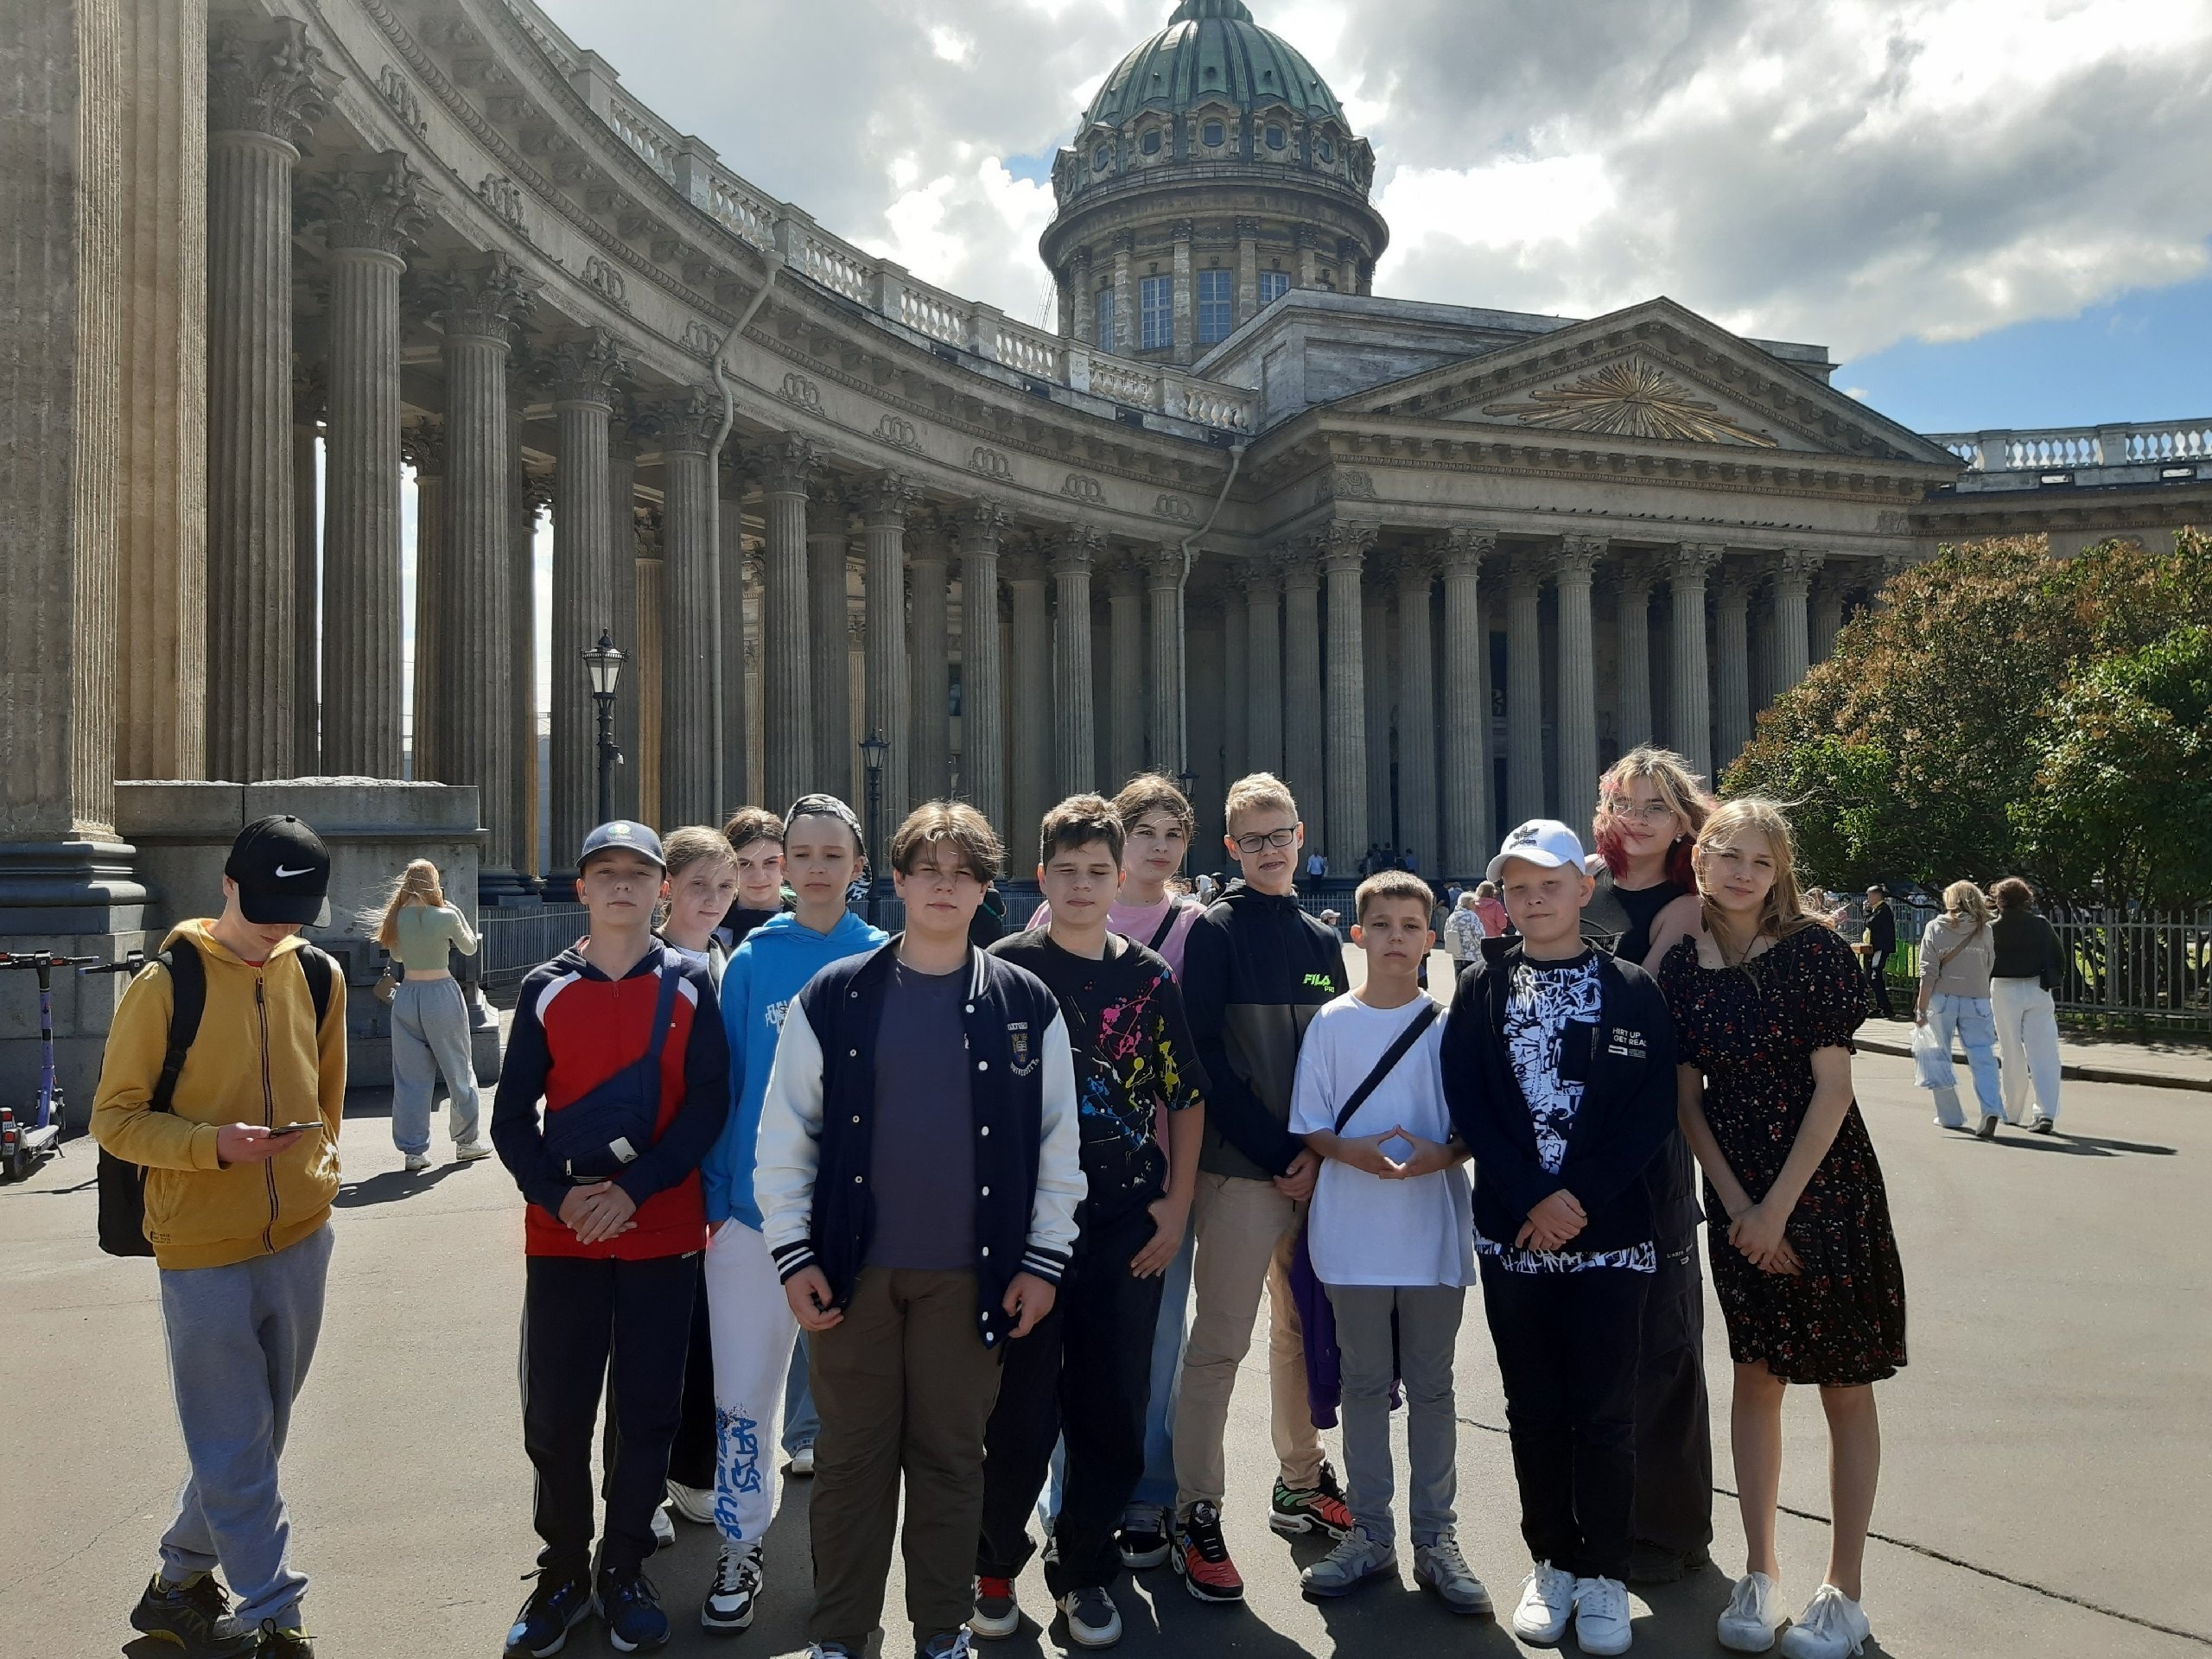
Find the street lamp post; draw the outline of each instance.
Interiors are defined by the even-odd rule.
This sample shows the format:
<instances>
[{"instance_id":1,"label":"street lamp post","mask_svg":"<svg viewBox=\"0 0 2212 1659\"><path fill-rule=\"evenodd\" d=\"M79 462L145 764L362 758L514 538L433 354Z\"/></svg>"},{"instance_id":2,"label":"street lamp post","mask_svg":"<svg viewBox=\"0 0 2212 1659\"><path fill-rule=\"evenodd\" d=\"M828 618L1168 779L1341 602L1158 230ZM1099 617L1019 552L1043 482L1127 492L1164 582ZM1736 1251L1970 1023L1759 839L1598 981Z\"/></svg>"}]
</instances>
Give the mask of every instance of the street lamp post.
<instances>
[{"instance_id":1,"label":"street lamp post","mask_svg":"<svg viewBox=\"0 0 2212 1659\"><path fill-rule=\"evenodd\" d=\"M597 822L606 823L613 817L613 767L624 760L613 740L613 710L620 673L626 658L604 629L596 645L583 652L597 713Z\"/></svg>"},{"instance_id":2,"label":"street lamp post","mask_svg":"<svg viewBox=\"0 0 2212 1659\"><path fill-rule=\"evenodd\" d=\"M868 891L868 918L872 925L877 922L886 882L882 821L882 777L885 760L889 746L880 730L873 730L859 745L864 758L872 868Z\"/></svg>"}]
</instances>

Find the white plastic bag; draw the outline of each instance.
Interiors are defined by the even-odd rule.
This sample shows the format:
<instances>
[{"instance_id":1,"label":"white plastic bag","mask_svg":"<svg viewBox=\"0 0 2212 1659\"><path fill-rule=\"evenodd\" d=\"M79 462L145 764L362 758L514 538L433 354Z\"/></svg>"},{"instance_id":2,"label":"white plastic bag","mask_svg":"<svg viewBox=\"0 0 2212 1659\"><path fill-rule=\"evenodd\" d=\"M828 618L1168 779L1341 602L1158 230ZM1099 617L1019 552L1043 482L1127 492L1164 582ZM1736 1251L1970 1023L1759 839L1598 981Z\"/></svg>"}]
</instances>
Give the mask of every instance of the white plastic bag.
<instances>
[{"instance_id":1,"label":"white plastic bag","mask_svg":"<svg viewBox=\"0 0 2212 1659\"><path fill-rule=\"evenodd\" d=\"M1930 1020L1916 1023L1911 1043L1911 1052L1919 1087L1932 1090L1953 1085L1954 1080L1946 1046L1938 1038Z\"/></svg>"}]
</instances>

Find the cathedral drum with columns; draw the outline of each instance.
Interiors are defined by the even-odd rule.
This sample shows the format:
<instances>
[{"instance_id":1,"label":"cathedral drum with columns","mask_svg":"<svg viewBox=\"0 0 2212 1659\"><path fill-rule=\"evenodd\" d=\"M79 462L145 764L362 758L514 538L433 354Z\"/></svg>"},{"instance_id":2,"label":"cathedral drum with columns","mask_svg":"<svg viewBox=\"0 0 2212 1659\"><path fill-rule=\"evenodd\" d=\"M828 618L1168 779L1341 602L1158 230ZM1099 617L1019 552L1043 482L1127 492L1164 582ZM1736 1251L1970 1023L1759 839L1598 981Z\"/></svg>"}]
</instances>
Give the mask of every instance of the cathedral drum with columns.
<instances>
[{"instance_id":1,"label":"cathedral drum with columns","mask_svg":"<svg viewBox=\"0 0 2212 1659\"><path fill-rule=\"evenodd\" d=\"M1599 770L1620 750L1656 738L1713 772L1898 565L1928 552L2002 445L1916 435L1833 388L1824 347L1738 337L1662 297L1586 321L1389 299L1372 291L1389 229L1370 200L1376 157L1310 63L1237 0L1185 0L1106 77L1052 170L1058 210L1039 250L1058 289L1058 330L1033 327L862 252L629 97L613 68L524 0L24 0L4 122L12 388L0 489L10 515L8 697L0 702L0 942L97 938L119 951L195 895L153 893L116 780L406 780L474 791L480 904L530 906L552 888L595 812L598 752L584 652L606 633L628 657L616 705L617 810L673 825L820 788L863 798L867 738L886 822L935 795L972 799L1020 847L1050 802L1148 767L1190 779L1210 838L1227 780L1263 768L1287 779L1337 871L1384 843L1446 874L1473 873L1503 823L1546 812L1586 823ZM62 1010L77 1076L105 1027L88 980ZM550 513L550 640L537 639L537 526Z\"/></svg>"}]
</instances>

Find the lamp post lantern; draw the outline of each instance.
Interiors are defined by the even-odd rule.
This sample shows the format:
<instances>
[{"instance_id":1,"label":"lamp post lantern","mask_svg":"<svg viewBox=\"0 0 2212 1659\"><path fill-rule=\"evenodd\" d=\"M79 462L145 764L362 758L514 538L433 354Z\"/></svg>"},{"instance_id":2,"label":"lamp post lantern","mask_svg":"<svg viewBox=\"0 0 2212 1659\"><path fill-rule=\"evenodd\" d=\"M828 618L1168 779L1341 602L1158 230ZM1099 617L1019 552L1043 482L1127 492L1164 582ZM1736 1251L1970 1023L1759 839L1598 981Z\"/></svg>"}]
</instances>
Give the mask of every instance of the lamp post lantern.
<instances>
[{"instance_id":1,"label":"lamp post lantern","mask_svg":"<svg viewBox=\"0 0 2212 1659\"><path fill-rule=\"evenodd\" d=\"M868 825L873 868L868 888L868 918L872 925L877 922L880 902L887 885L882 820L882 774L889 745L879 728L860 741L865 766Z\"/></svg>"},{"instance_id":2,"label":"lamp post lantern","mask_svg":"<svg viewBox=\"0 0 2212 1659\"><path fill-rule=\"evenodd\" d=\"M597 819L601 824L613 819L613 769L624 760L613 740L613 708L620 671L626 657L604 629L596 645L583 652L597 714Z\"/></svg>"}]
</instances>

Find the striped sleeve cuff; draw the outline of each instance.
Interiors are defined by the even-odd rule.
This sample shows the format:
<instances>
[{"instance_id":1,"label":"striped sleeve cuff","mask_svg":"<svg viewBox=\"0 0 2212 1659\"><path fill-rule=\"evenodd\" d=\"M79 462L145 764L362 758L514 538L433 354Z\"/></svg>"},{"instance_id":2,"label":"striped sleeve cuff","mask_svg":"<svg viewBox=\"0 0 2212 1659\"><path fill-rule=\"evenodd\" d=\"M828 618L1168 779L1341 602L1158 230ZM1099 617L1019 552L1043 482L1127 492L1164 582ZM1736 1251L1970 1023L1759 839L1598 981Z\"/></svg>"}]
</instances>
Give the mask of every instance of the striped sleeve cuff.
<instances>
[{"instance_id":1,"label":"striped sleeve cuff","mask_svg":"<svg viewBox=\"0 0 2212 1659\"><path fill-rule=\"evenodd\" d=\"M781 1282L787 1282L798 1273L817 1265L817 1257L809 1243L803 1239L779 1247L772 1247L772 1252Z\"/></svg>"},{"instance_id":2,"label":"striped sleeve cuff","mask_svg":"<svg viewBox=\"0 0 2212 1659\"><path fill-rule=\"evenodd\" d=\"M1071 1253L1033 1243L1026 1248L1020 1269L1057 1287L1070 1265Z\"/></svg>"}]
</instances>

